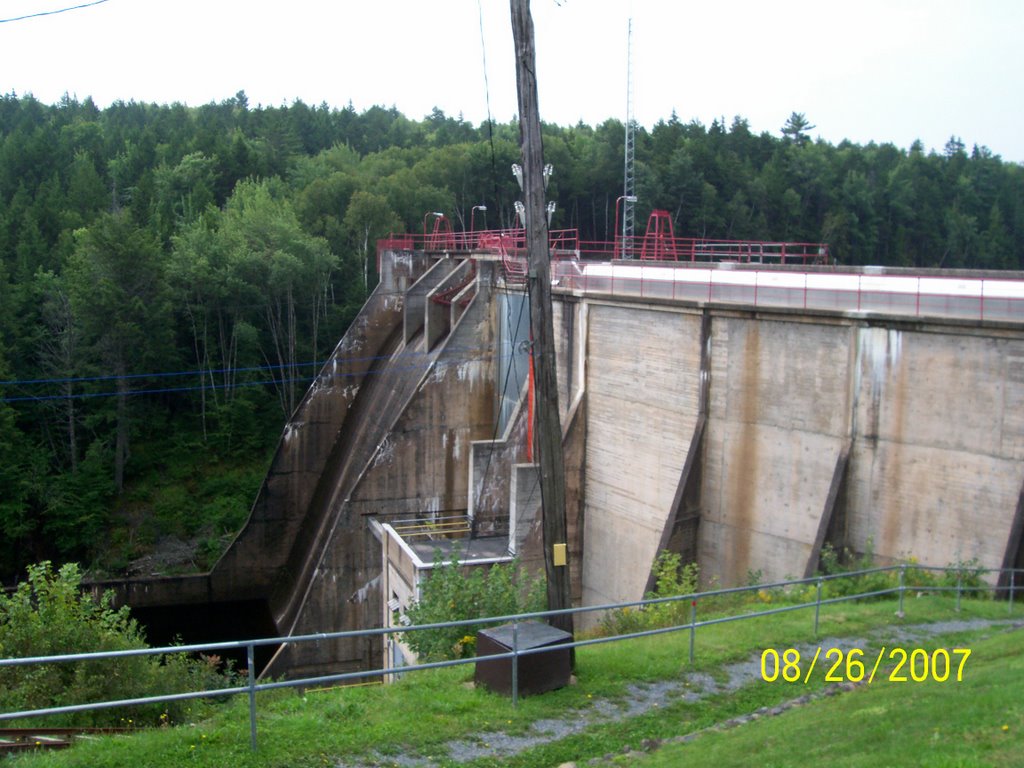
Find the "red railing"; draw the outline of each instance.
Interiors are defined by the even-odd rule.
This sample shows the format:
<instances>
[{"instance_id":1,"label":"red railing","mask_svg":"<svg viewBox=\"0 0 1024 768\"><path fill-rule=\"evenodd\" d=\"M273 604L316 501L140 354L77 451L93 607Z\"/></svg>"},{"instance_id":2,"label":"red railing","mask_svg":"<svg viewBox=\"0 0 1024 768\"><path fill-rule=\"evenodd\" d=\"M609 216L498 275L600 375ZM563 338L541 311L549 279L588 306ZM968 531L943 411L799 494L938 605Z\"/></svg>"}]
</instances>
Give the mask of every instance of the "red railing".
<instances>
[{"instance_id":1,"label":"red railing","mask_svg":"<svg viewBox=\"0 0 1024 768\"><path fill-rule=\"evenodd\" d=\"M508 281L520 284L526 280L527 268L525 230L518 228L505 230L487 230L472 232L452 232L444 230L425 233L421 235L407 234L391 235L377 242L378 262L378 272L380 267L380 254L386 250L414 250L438 253L452 253L465 255L478 254L496 255L501 257ZM553 230L549 233L549 246L553 257L557 259L579 258L579 241L577 229Z\"/></svg>"},{"instance_id":2,"label":"red railing","mask_svg":"<svg viewBox=\"0 0 1024 768\"><path fill-rule=\"evenodd\" d=\"M823 243L778 242L774 241L739 241L720 239L667 237L660 233L651 235L637 236L625 239L619 238L613 243L598 241L582 241L580 255L584 258L606 260L674 261L683 262L723 262L804 265L827 265L832 263L828 245Z\"/></svg>"},{"instance_id":3,"label":"red railing","mask_svg":"<svg viewBox=\"0 0 1024 768\"><path fill-rule=\"evenodd\" d=\"M550 231L550 247L555 258L563 258L570 255L587 260L621 260L708 262L726 262L807 265L832 263L828 245L821 243L758 241L672 237L659 232L652 238L646 235L612 241L581 241L576 228ZM525 232L521 229L471 231L391 235L378 242L378 250L417 250L467 254L475 252L495 253L505 256L525 249Z\"/></svg>"}]
</instances>

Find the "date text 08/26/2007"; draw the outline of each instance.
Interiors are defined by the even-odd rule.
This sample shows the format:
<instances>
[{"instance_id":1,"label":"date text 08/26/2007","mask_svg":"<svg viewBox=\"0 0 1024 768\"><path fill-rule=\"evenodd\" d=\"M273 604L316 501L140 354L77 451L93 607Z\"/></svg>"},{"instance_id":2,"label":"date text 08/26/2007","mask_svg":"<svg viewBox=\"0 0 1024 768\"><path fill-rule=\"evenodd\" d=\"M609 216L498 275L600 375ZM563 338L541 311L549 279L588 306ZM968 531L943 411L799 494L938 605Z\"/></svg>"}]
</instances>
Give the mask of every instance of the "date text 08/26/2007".
<instances>
[{"instance_id":1,"label":"date text 08/26/2007","mask_svg":"<svg viewBox=\"0 0 1024 768\"><path fill-rule=\"evenodd\" d=\"M805 657L795 648L778 649L768 648L761 653L761 678L766 682L809 683L816 669L824 670L824 682L873 682L877 679L884 679L890 682L962 682L971 649L962 648L929 650L921 648L908 649L900 647L883 648L870 657L862 649L817 648L813 657ZM887 662L886 669L879 673L883 660Z\"/></svg>"}]
</instances>

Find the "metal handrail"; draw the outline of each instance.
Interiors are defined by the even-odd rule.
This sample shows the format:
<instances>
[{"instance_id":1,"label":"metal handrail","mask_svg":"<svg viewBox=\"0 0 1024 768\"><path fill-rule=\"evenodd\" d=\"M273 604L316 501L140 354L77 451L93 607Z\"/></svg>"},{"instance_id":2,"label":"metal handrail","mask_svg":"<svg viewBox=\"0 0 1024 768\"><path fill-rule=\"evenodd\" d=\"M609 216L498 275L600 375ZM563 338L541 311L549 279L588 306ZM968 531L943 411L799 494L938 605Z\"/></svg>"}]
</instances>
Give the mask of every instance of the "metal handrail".
<instances>
[{"instance_id":1,"label":"metal handrail","mask_svg":"<svg viewBox=\"0 0 1024 768\"><path fill-rule=\"evenodd\" d=\"M991 569L966 566L929 566L917 564L902 564L853 571L665 597L573 608L416 625L308 634L304 635L114 651L0 659L0 667L110 659L126 657L246 649L248 664L248 685L224 688L4 713L0 713L0 721L129 706L244 694L249 696L250 742L253 751L257 748L256 713L256 693L280 688L312 686L476 663L478 658L459 659L401 667L400 673L393 667L262 683L255 679L255 648L270 645L295 644L345 638L368 637L495 623L518 623L555 616L646 607L690 601L691 611L688 623L529 649L519 649L515 640L511 652L486 656L489 661L512 659L514 664L522 656L688 630L690 634L690 662L694 659L697 628L814 608L814 630L817 635L820 606L893 594L899 594L899 617L903 617L905 591L956 591L958 611L963 591L989 591L1008 594L1008 611L1012 613L1019 575L1024 569ZM816 600L756 611L696 620L698 603L715 597L813 584L817 587ZM899 572L899 586L822 599L822 586L830 581L891 572ZM957 586L907 587L904 579L908 570L957 573ZM995 574L1009 574L1008 586L988 585L975 587L962 585L963 574ZM512 704L518 701L517 678L512 674Z\"/></svg>"},{"instance_id":2,"label":"metal handrail","mask_svg":"<svg viewBox=\"0 0 1024 768\"><path fill-rule=\"evenodd\" d=\"M621 237L611 241L581 241L577 228L549 231L549 247L557 255L571 254L593 259L617 259L621 256L646 263L661 262L727 261L744 263L801 264L831 264L829 245L822 243L739 240L659 236L659 253L667 254L665 258L653 259L645 256L649 252L644 246L647 235L636 235L623 241ZM420 250L430 252L459 253L496 252L508 258L511 252L525 249L525 230L518 228L445 233L443 238L434 233L414 234L391 234L377 241L378 254L384 250Z\"/></svg>"}]
</instances>

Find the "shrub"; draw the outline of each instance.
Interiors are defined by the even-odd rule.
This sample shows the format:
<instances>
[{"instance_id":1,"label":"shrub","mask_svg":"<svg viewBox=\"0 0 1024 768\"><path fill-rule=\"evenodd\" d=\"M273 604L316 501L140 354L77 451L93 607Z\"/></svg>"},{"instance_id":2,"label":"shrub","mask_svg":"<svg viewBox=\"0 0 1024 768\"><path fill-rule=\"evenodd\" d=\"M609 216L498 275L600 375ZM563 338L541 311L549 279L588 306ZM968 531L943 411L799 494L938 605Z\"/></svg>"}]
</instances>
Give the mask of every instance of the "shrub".
<instances>
[{"instance_id":1,"label":"shrub","mask_svg":"<svg viewBox=\"0 0 1024 768\"><path fill-rule=\"evenodd\" d=\"M824 583L822 597L826 599L848 596L856 594L881 591L898 587L899 573L894 570L830 579ZM875 567L873 540L869 538L866 544L866 551L857 558L848 549L844 549L842 558L831 545L827 544L822 547L819 574L832 575L871 569ZM883 595L877 599L884 599Z\"/></svg>"},{"instance_id":2,"label":"shrub","mask_svg":"<svg viewBox=\"0 0 1024 768\"><path fill-rule=\"evenodd\" d=\"M964 591L975 592L987 588L982 578L984 571L977 558L951 563L941 572L920 567L916 557L911 556L904 561L902 571L903 584L905 588L948 588L960 586ZM900 570L893 570L827 580L823 591L823 597L829 598L897 588L900 583ZM858 558L845 549L842 559L831 545L827 544L822 547L819 574L832 575L874 568L873 540L868 539L866 552Z\"/></svg>"},{"instance_id":3,"label":"shrub","mask_svg":"<svg viewBox=\"0 0 1024 768\"><path fill-rule=\"evenodd\" d=\"M113 592L106 592L97 600L81 589L81 574L76 563L65 564L56 573L48 561L28 567L28 578L10 595L0 594L0 657L8 658L141 649L147 647L140 626L131 618L128 607L113 608ZM222 674L220 660L213 656L194 660L177 654L165 656L154 655L33 665L0 667L0 699L6 712L134 698L223 687L231 683L233 674ZM49 723L74 726L140 724L162 724L182 718L189 708L185 701L70 714L47 719Z\"/></svg>"},{"instance_id":4,"label":"shrub","mask_svg":"<svg viewBox=\"0 0 1024 768\"><path fill-rule=\"evenodd\" d=\"M942 586L953 587L959 587L965 590L977 590L986 587L982 578L983 570L978 557L965 561L958 560L948 565L939 580Z\"/></svg>"},{"instance_id":5,"label":"shrub","mask_svg":"<svg viewBox=\"0 0 1024 768\"><path fill-rule=\"evenodd\" d=\"M645 630L687 624L690 620L690 602L681 600L672 602L610 611L601 619L601 633L608 636ZM655 580L655 590L646 594L647 599L663 598L691 594L697 591L699 571L696 562L683 565L679 554L663 551L656 559L653 569Z\"/></svg>"},{"instance_id":6,"label":"shrub","mask_svg":"<svg viewBox=\"0 0 1024 768\"><path fill-rule=\"evenodd\" d=\"M542 579L529 579L521 570L518 563L496 564L486 571L480 567L467 569L459 564L459 550L455 548L448 563L444 563L439 551L435 556L435 568L421 586L419 599L405 612L412 626L541 611L545 606L545 585ZM402 638L423 662L469 657L475 652L475 629L493 626L494 622L402 633Z\"/></svg>"}]
</instances>

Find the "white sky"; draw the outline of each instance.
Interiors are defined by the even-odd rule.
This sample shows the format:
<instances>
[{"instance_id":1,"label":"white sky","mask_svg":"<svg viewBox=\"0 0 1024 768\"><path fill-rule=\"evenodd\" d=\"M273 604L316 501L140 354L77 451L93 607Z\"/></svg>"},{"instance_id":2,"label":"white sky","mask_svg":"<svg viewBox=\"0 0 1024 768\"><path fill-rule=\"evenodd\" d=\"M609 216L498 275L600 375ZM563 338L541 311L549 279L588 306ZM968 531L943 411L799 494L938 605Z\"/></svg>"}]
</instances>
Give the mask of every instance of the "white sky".
<instances>
[{"instance_id":1,"label":"white sky","mask_svg":"<svg viewBox=\"0 0 1024 768\"><path fill-rule=\"evenodd\" d=\"M803 112L816 128L810 133L831 142L891 142L905 149L916 139L938 151L954 133L968 146L985 145L1008 161L1024 162L1024 3L1019 0L791 0L782 3L763 0L531 0L537 34L540 107L543 120L563 125L626 117L627 20L633 16L635 117L647 127L675 112L682 121L746 117L754 131L777 134L792 111ZM66 92L104 106L117 99L196 105L226 99L245 89L251 105L286 105L299 98L311 105L395 106L411 119L421 119L435 107L478 124L487 118L483 61L485 52L494 119L506 122L516 114L515 76L508 0L356 0L265 2L258 0L108 0L102 5L0 25L0 90L55 103ZM90 0L2 0L0 18L59 9Z\"/></svg>"}]
</instances>

